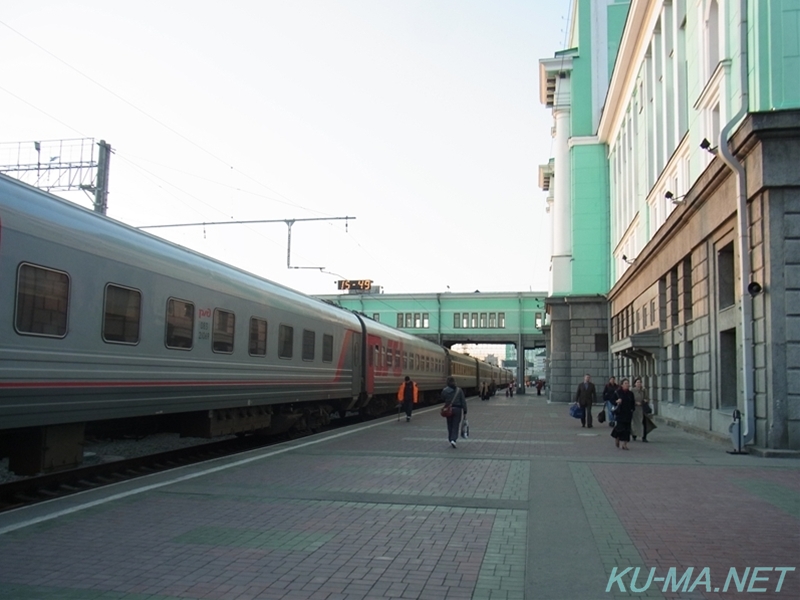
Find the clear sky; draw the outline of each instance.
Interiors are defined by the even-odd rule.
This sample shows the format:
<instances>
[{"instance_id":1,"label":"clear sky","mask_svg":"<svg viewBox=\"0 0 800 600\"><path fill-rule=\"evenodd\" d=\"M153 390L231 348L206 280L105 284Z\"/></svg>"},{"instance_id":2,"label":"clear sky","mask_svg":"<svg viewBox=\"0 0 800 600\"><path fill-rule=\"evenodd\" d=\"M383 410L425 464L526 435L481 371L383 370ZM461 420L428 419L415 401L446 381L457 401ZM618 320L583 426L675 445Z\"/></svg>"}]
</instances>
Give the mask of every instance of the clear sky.
<instances>
[{"instance_id":1,"label":"clear sky","mask_svg":"<svg viewBox=\"0 0 800 600\"><path fill-rule=\"evenodd\" d=\"M547 290L550 240L544 193L538 187L538 167L552 155L551 112L539 103L538 61L563 48L570 0L336 0L229 1L142 0L127 3L87 0L41 0L0 4L0 56L4 57L0 92L0 143L87 137L107 140L114 149L110 172L109 216L135 226L233 220L355 217L354 221L298 222L292 228L291 266L325 267L325 271L287 269L287 227L285 223L157 230L158 235L309 294L335 293L336 279L372 279L387 292ZM85 193L59 194L89 206Z\"/></svg>"}]
</instances>

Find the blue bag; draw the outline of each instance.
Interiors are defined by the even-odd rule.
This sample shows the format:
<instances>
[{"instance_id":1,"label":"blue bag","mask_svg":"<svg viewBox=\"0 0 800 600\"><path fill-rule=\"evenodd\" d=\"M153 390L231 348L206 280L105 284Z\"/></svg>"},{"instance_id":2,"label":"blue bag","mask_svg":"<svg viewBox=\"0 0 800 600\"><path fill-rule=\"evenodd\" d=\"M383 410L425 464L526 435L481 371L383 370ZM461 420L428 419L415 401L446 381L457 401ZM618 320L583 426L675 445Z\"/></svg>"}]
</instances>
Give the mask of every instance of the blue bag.
<instances>
[{"instance_id":1,"label":"blue bag","mask_svg":"<svg viewBox=\"0 0 800 600\"><path fill-rule=\"evenodd\" d=\"M570 416L579 419L583 419L585 415L584 409L577 404L571 404L569 411Z\"/></svg>"}]
</instances>

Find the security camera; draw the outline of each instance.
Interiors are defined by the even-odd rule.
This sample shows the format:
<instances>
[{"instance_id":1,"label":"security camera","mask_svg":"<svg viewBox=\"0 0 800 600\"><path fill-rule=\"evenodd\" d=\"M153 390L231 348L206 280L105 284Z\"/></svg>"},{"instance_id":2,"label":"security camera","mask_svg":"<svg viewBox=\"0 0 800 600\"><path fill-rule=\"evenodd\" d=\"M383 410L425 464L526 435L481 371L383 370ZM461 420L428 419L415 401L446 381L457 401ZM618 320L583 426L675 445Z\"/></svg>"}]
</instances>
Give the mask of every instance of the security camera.
<instances>
[{"instance_id":1,"label":"security camera","mask_svg":"<svg viewBox=\"0 0 800 600\"><path fill-rule=\"evenodd\" d=\"M666 191L665 196L666 199L671 200L674 198L674 194L670 191Z\"/></svg>"},{"instance_id":2,"label":"security camera","mask_svg":"<svg viewBox=\"0 0 800 600\"><path fill-rule=\"evenodd\" d=\"M711 147L711 143L706 139L708 138L703 138L703 139L700 144L700 148L706 150L707 150Z\"/></svg>"},{"instance_id":3,"label":"security camera","mask_svg":"<svg viewBox=\"0 0 800 600\"><path fill-rule=\"evenodd\" d=\"M628 260L626 255L623 254L622 256L622 260L625 261L627 261Z\"/></svg>"},{"instance_id":4,"label":"security camera","mask_svg":"<svg viewBox=\"0 0 800 600\"><path fill-rule=\"evenodd\" d=\"M751 297L754 297L759 294L762 290L762 286L757 282L754 281L748 284L747 290Z\"/></svg>"}]
</instances>

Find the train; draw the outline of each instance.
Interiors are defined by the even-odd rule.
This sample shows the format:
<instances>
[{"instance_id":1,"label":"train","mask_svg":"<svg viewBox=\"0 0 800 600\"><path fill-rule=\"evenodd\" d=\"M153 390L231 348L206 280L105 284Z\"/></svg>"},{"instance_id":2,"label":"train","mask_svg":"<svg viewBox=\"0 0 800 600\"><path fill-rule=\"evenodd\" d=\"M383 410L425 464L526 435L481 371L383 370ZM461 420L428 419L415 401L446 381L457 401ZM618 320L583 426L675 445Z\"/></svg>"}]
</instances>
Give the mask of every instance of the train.
<instances>
[{"instance_id":1,"label":"train","mask_svg":"<svg viewBox=\"0 0 800 600\"><path fill-rule=\"evenodd\" d=\"M87 427L100 422L122 424L148 418L170 418L182 435L207 437L318 428L354 410L370 418L393 408L400 383L407 374L418 384L421 404L436 403L449 375L470 395L493 379L499 389L509 384L513 373L291 289L127 225L6 176L0 175L0 450L14 472L27 474L79 465Z\"/></svg>"}]
</instances>

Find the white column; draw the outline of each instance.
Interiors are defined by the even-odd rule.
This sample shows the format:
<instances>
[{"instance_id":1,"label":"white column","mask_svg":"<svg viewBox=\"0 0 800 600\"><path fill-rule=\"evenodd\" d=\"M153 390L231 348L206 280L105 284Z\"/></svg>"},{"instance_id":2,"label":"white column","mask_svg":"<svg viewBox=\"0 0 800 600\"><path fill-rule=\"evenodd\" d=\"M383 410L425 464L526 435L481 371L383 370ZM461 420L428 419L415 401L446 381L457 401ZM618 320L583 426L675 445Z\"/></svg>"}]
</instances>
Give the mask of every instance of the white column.
<instances>
[{"instance_id":1,"label":"white column","mask_svg":"<svg viewBox=\"0 0 800 600\"><path fill-rule=\"evenodd\" d=\"M572 256L571 188L570 183L571 175L570 158L568 142L570 135L570 107L559 107L552 110L555 120L554 173L551 185L554 189L553 196L553 252L551 262L552 271L551 276L551 293L557 295L571 292L572 286L571 266Z\"/></svg>"}]
</instances>

